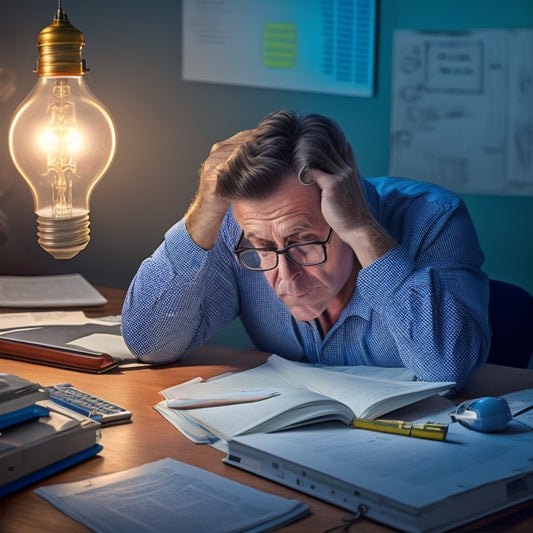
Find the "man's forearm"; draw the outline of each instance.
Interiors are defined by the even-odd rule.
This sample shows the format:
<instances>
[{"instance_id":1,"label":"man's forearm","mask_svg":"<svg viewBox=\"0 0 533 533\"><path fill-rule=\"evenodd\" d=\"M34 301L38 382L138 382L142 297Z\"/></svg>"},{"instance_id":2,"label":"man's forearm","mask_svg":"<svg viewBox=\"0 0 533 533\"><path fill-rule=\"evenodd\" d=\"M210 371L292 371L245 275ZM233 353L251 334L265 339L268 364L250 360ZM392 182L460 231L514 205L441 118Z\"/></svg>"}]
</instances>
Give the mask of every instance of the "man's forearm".
<instances>
[{"instance_id":1,"label":"man's forearm","mask_svg":"<svg viewBox=\"0 0 533 533\"><path fill-rule=\"evenodd\" d=\"M226 202L220 201L218 205L207 206L201 199L197 198L192 203L184 217L187 230L193 241L201 248L205 250L210 250L214 245L218 237L219 231L227 209Z\"/></svg>"},{"instance_id":2,"label":"man's forearm","mask_svg":"<svg viewBox=\"0 0 533 533\"><path fill-rule=\"evenodd\" d=\"M360 263L362 268L366 267L381 257L390 250L396 246L396 241L375 221L367 224L353 231L347 236L346 241L354 251Z\"/></svg>"}]
</instances>

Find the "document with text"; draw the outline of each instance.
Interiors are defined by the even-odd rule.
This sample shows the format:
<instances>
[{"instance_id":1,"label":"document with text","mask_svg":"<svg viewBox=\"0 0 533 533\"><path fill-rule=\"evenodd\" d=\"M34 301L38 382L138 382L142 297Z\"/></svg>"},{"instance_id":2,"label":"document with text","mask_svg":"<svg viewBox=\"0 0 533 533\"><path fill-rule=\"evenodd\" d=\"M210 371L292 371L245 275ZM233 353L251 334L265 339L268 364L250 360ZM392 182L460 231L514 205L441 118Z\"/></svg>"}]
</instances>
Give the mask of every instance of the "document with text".
<instances>
[{"instance_id":1,"label":"document with text","mask_svg":"<svg viewBox=\"0 0 533 533\"><path fill-rule=\"evenodd\" d=\"M275 530L310 513L309 507L300 501L287 499L254 489L204 470L172 459L168 458L124 471L76 482L39 487L35 492L69 516L98 533L114 533L121 531L132 533L169 533L179 531L194 532L226 533L248 531L259 532Z\"/></svg>"}]
</instances>

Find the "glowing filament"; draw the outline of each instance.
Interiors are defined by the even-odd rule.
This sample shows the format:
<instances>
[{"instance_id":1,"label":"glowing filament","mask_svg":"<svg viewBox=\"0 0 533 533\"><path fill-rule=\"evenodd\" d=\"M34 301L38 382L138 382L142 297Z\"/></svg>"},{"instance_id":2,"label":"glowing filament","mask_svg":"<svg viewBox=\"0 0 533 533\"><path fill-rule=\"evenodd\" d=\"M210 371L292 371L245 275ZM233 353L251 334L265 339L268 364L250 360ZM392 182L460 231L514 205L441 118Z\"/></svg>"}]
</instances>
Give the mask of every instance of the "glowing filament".
<instances>
[{"instance_id":1,"label":"glowing filament","mask_svg":"<svg viewBox=\"0 0 533 533\"><path fill-rule=\"evenodd\" d=\"M70 99L70 88L67 80L59 80L52 90L54 100L48 104L47 113L50 118L49 127L41 134L41 144L46 154L47 166L45 174L50 180L52 199L52 215L58 217L68 217L72 215L73 179L76 175L76 153L80 145L80 135L76 127L76 112L74 103Z\"/></svg>"}]
</instances>

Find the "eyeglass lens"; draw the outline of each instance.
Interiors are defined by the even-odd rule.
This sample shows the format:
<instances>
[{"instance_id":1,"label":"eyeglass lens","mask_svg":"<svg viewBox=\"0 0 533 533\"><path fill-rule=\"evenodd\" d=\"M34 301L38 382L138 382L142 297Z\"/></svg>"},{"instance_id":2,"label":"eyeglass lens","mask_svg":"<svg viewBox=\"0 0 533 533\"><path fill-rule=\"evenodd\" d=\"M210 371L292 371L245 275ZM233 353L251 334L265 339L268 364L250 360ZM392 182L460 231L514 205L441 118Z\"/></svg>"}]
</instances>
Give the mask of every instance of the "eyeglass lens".
<instances>
[{"instance_id":1,"label":"eyeglass lens","mask_svg":"<svg viewBox=\"0 0 533 533\"><path fill-rule=\"evenodd\" d=\"M289 260L295 264L302 266L310 266L319 264L325 261L326 257L324 244L309 244L297 244L289 247L283 252L272 250L245 250L239 253L242 263L247 267L256 270L267 270L275 268L278 263L278 254L285 253Z\"/></svg>"}]
</instances>

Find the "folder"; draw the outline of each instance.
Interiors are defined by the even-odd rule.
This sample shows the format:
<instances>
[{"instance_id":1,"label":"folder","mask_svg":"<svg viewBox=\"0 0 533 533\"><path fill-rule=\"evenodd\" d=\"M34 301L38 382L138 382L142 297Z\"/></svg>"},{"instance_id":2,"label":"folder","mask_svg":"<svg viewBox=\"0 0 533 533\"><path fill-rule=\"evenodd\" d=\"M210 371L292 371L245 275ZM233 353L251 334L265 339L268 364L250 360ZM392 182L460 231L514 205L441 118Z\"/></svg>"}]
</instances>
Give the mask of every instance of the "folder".
<instances>
[{"instance_id":1,"label":"folder","mask_svg":"<svg viewBox=\"0 0 533 533\"><path fill-rule=\"evenodd\" d=\"M110 355L103 353L93 353L86 351L56 347L39 345L10 339L0 338L0 356L6 358L12 359L62 368L70 370L75 370L93 373L101 373L116 367L119 363L113 360Z\"/></svg>"},{"instance_id":2,"label":"folder","mask_svg":"<svg viewBox=\"0 0 533 533\"><path fill-rule=\"evenodd\" d=\"M95 333L101 333L121 335L120 324L111 326L94 324L84 324L82 325L54 325L8 331L0 334L0 357L19 360L67 369L95 373L101 373L117 367L122 361L116 360L109 354L76 347L68 342Z\"/></svg>"}]
</instances>

